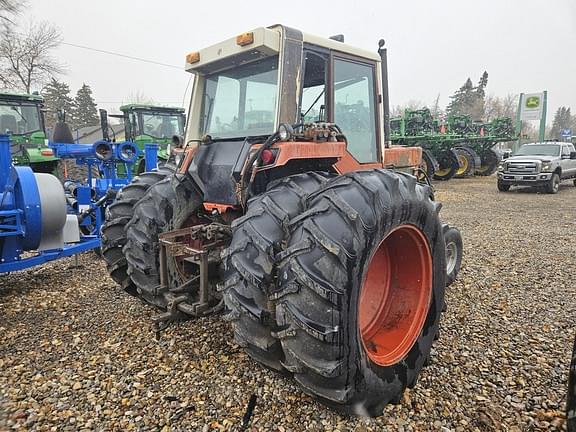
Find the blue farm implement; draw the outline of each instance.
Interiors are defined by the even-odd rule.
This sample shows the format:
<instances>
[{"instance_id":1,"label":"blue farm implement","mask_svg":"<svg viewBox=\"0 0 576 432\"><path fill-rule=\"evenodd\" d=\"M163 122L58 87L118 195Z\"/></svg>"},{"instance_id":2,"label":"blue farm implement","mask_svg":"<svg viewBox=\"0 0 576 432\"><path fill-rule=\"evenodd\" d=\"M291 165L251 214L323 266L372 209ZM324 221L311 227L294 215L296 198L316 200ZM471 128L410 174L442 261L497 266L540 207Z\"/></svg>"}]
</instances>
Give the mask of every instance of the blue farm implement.
<instances>
[{"instance_id":1,"label":"blue farm implement","mask_svg":"<svg viewBox=\"0 0 576 432\"><path fill-rule=\"evenodd\" d=\"M91 145L53 143L49 144L57 157L63 159L75 159L77 163L87 165L89 175L85 182L67 180L62 184L58 178L50 174L34 173L30 167L13 165L10 149L10 136L0 134L0 273L22 270L54 260L101 247L100 230L106 206L113 202L117 191L132 180L131 175L133 163L138 160L140 152L132 142L114 143L100 141ZM151 144L145 148L147 169L156 168L157 145ZM117 175L119 165L123 167L129 175L122 177ZM101 174L98 179L91 176L92 166Z\"/></svg>"}]
</instances>

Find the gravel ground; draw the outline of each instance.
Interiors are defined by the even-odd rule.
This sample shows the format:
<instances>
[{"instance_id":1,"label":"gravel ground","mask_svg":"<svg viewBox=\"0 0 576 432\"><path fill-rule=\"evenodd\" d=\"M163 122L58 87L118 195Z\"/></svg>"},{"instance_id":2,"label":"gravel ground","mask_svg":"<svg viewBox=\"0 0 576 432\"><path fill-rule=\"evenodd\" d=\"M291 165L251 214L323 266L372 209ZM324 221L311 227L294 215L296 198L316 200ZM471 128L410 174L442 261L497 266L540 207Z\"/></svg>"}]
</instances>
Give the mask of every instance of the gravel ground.
<instances>
[{"instance_id":1,"label":"gravel ground","mask_svg":"<svg viewBox=\"0 0 576 432\"><path fill-rule=\"evenodd\" d=\"M249 430L304 431L367 431L378 430L505 431L562 430L567 373L574 329L576 262L576 188L567 182L556 196L523 191L498 194L494 178L474 178L437 184L437 198L444 203L443 219L461 229L465 243L465 257L460 278L447 292L448 309L443 318L441 336L434 349L432 364L424 370L417 386L405 394L401 404L387 407L384 416L374 419L341 417L302 393L291 380L266 370L247 357L232 341L231 328L218 316L182 323L167 330L157 342L150 320L156 311L119 291L108 277L103 263L90 253L80 257L80 268L74 268L74 258L0 278L0 430L186 430L203 431L238 430L251 395L258 396Z\"/></svg>"}]
</instances>

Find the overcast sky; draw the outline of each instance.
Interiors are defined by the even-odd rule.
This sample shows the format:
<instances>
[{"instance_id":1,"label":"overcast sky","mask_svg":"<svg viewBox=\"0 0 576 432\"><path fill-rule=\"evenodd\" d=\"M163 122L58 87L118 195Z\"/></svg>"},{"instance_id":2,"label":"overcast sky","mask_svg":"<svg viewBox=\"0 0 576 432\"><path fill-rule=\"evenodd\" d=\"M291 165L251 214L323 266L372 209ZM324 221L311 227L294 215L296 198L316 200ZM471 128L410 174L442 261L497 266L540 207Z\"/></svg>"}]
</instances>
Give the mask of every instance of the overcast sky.
<instances>
[{"instance_id":1,"label":"overcast sky","mask_svg":"<svg viewBox=\"0 0 576 432\"><path fill-rule=\"evenodd\" d=\"M61 29L64 42L122 53L182 67L181 70L134 61L64 45L55 53L67 67L67 74L61 78L75 91L84 82L90 85L100 106L113 111L132 94L141 93L160 104L181 106L190 75L183 70L185 54L257 27L280 23L321 36L343 33L348 44L375 51L380 38L386 39L389 55L391 106L417 101L431 105L439 93L442 106L448 104L448 97L470 77L476 83L484 69L489 73L487 94L501 95L549 90L549 123L558 106L571 106L576 113L576 0L494 0L472 1L461 0L359 1L294 1L283 4L278 1L237 1L115 0L84 1L72 0L30 0L25 17L53 22Z\"/></svg>"}]
</instances>

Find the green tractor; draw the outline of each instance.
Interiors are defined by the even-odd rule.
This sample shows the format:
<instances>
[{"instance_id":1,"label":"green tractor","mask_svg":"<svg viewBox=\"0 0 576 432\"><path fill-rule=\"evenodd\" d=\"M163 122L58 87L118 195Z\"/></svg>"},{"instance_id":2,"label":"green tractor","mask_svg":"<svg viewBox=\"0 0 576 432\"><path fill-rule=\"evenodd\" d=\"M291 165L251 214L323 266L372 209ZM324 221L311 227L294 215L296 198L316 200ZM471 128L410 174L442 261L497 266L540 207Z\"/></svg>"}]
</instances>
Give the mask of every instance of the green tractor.
<instances>
[{"instance_id":1,"label":"green tractor","mask_svg":"<svg viewBox=\"0 0 576 432\"><path fill-rule=\"evenodd\" d=\"M143 153L145 144L152 143L159 144L158 155L159 164L165 163L169 158L171 153L171 147L174 142L179 143L184 133L185 117L183 108L173 107L163 107L140 104L130 104L119 107L122 114L109 116L123 119L125 130L125 140L134 142ZM135 174L139 174L143 172L145 167L144 159L142 157L140 162L134 165ZM179 137L175 142L174 137Z\"/></svg>"},{"instance_id":2,"label":"green tractor","mask_svg":"<svg viewBox=\"0 0 576 432\"><path fill-rule=\"evenodd\" d=\"M42 111L44 100L42 96L35 94L23 94L0 92L0 133L11 135L11 154L15 165L29 165L34 172L49 173L57 171L59 159L55 157L53 151L48 147L44 121Z\"/></svg>"}]
</instances>

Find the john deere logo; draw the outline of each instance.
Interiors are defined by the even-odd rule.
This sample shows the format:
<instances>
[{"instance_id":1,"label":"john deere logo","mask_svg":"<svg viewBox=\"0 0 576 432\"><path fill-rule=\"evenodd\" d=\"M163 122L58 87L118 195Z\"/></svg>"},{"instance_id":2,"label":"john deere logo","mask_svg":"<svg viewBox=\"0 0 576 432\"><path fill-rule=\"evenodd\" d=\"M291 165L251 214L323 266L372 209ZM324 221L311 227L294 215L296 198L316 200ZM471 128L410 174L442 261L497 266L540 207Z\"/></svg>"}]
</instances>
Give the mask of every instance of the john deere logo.
<instances>
[{"instance_id":1,"label":"john deere logo","mask_svg":"<svg viewBox=\"0 0 576 432\"><path fill-rule=\"evenodd\" d=\"M540 98L536 96L531 96L526 99L525 106L528 108L530 108L535 109L533 108L538 108L540 104Z\"/></svg>"}]
</instances>

